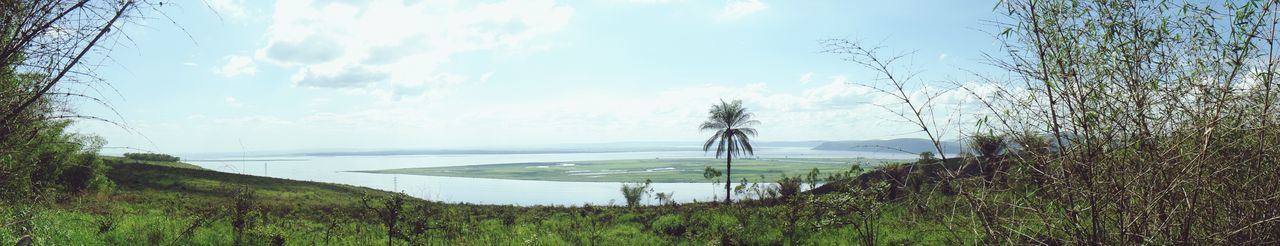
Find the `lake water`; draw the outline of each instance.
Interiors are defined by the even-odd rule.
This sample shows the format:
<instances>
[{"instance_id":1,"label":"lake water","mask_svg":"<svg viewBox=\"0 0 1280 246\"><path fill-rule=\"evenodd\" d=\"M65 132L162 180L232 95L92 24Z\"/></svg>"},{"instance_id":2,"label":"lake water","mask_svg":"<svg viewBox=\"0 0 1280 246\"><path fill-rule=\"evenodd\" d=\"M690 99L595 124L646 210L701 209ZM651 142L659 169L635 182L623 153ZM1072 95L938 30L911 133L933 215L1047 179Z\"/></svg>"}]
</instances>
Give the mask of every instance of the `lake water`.
<instances>
[{"instance_id":1,"label":"lake water","mask_svg":"<svg viewBox=\"0 0 1280 246\"><path fill-rule=\"evenodd\" d=\"M195 160L187 162L217 171L300 180L345 184L399 192L425 199L448 202L482 204L542 205L625 204L620 191L621 183L609 182L568 182L513 180L359 173L349 171L510 163L669 158L713 158L700 151L661 151L654 152L519 154L439 155L300 157L296 156L254 157L247 161L237 161L241 158L230 158L214 160ZM912 159L913 155L890 153L844 151L817 151L806 148L764 148L756 150L756 156L764 158L845 158ZM656 183L652 185L654 192L672 193L677 202L713 200L714 195L723 196L723 184L716 186L710 183ZM255 161L251 159L291 159L287 161ZM657 203L650 198L645 203Z\"/></svg>"}]
</instances>

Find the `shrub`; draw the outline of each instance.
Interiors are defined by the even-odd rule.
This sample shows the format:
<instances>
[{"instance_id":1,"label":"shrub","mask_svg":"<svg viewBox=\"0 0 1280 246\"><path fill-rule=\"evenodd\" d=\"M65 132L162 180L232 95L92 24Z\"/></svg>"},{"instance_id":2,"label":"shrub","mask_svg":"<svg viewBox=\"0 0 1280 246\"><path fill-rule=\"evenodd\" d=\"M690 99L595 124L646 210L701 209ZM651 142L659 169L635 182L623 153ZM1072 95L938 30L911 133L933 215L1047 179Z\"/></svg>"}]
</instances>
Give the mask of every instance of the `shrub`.
<instances>
[{"instance_id":1,"label":"shrub","mask_svg":"<svg viewBox=\"0 0 1280 246\"><path fill-rule=\"evenodd\" d=\"M106 143L102 138L65 132L71 121L47 120L24 126L25 131L32 135L28 141L14 142L5 142L0 139L0 148L5 149L5 154L0 156L0 201L9 201L39 197L50 197L48 192L79 192L90 190L111 188L110 181L102 176L105 169L95 154Z\"/></svg>"},{"instance_id":2,"label":"shrub","mask_svg":"<svg viewBox=\"0 0 1280 246\"><path fill-rule=\"evenodd\" d=\"M719 213L708 213L704 214L699 214L691 218L689 228L697 231L697 234L701 236L718 237L723 237L731 235L741 227L741 223L736 217Z\"/></svg>"},{"instance_id":3,"label":"shrub","mask_svg":"<svg viewBox=\"0 0 1280 246\"><path fill-rule=\"evenodd\" d=\"M643 183L635 183L625 184L621 187L621 191L629 207L633 207L639 204L644 195L653 190L650 188L651 180L647 180Z\"/></svg>"},{"instance_id":4,"label":"shrub","mask_svg":"<svg viewBox=\"0 0 1280 246\"><path fill-rule=\"evenodd\" d=\"M93 191L103 191L111 189L114 185L105 175L109 167L104 164L103 160L97 157L95 153L78 153L73 165L65 169L61 174L61 184L66 191L78 193Z\"/></svg>"},{"instance_id":5,"label":"shrub","mask_svg":"<svg viewBox=\"0 0 1280 246\"><path fill-rule=\"evenodd\" d=\"M655 231L671 236L680 237L684 235L686 231L686 224L682 216L675 214L669 214L667 215L663 215L655 219L651 224L651 228Z\"/></svg>"},{"instance_id":6,"label":"shrub","mask_svg":"<svg viewBox=\"0 0 1280 246\"><path fill-rule=\"evenodd\" d=\"M125 153L123 156L130 159L137 160L149 161L172 162L176 162L180 161L180 158L172 155L156 153Z\"/></svg>"},{"instance_id":7,"label":"shrub","mask_svg":"<svg viewBox=\"0 0 1280 246\"><path fill-rule=\"evenodd\" d=\"M673 197L673 193L666 193L660 192L655 194L655 197L661 205L675 205L675 201Z\"/></svg>"},{"instance_id":8,"label":"shrub","mask_svg":"<svg viewBox=\"0 0 1280 246\"><path fill-rule=\"evenodd\" d=\"M255 194L253 190L247 187L235 187L231 189L231 201L232 205L229 211L233 233L235 245L244 245L247 239L246 234L247 230L253 227L251 214L255 206Z\"/></svg>"},{"instance_id":9,"label":"shrub","mask_svg":"<svg viewBox=\"0 0 1280 246\"><path fill-rule=\"evenodd\" d=\"M396 194L381 199L381 206L371 204L371 199L367 196L362 198L360 203L366 211L377 217L386 229L387 239L387 244L392 245L395 237L403 237L397 227L405 210L406 195L400 194ZM506 224L511 224L509 218ZM509 215L509 213L504 213L504 215Z\"/></svg>"},{"instance_id":10,"label":"shrub","mask_svg":"<svg viewBox=\"0 0 1280 246\"><path fill-rule=\"evenodd\" d=\"M789 177L784 174L782 178L777 181L779 195L784 199L789 198L799 193L802 184L800 176L793 177ZM812 175L812 176L816 177L816 174Z\"/></svg>"}]
</instances>

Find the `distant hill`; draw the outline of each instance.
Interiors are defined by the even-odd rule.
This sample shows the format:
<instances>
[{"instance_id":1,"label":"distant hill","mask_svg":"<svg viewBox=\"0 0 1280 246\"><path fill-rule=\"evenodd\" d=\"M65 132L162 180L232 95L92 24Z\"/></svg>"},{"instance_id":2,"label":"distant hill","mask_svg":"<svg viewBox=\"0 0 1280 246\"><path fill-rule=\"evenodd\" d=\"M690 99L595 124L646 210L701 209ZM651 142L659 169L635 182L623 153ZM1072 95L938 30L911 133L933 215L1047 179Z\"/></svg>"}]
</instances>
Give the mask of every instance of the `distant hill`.
<instances>
[{"instance_id":1,"label":"distant hill","mask_svg":"<svg viewBox=\"0 0 1280 246\"><path fill-rule=\"evenodd\" d=\"M591 144L568 144L537 146L500 147L491 149L411 149L389 150L358 150L310 151L287 154L295 156L380 156L403 155L475 155L498 154L554 154L577 153L604 153L682 151L701 151L701 143L693 142L622 142ZM827 141L767 141L753 144L758 148L813 148Z\"/></svg>"},{"instance_id":2,"label":"distant hill","mask_svg":"<svg viewBox=\"0 0 1280 246\"><path fill-rule=\"evenodd\" d=\"M879 140L861 140L839 141L825 141L812 149L816 150L845 151L891 152L898 153L904 151L912 153L918 153L926 151L933 152L937 152L930 140L915 138L899 138L901 139ZM952 154L960 152L962 148L960 143L952 141L942 141L942 149L948 154Z\"/></svg>"},{"instance_id":3,"label":"distant hill","mask_svg":"<svg viewBox=\"0 0 1280 246\"><path fill-rule=\"evenodd\" d=\"M777 141L763 142L753 143L754 146L759 147L767 147L765 148L774 147L780 148L787 147L795 147L812 148L820 145L829 141L811 140L813 141Z\"/></svg>"}]
</instances>

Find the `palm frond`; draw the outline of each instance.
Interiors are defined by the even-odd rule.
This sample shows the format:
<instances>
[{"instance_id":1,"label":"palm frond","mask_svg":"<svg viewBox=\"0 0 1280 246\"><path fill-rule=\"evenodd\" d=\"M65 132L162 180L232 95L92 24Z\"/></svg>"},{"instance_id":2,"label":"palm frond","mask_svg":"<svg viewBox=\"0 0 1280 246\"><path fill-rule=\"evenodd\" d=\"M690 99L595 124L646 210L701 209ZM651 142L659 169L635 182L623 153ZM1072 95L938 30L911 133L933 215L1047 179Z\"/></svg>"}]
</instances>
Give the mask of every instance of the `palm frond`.
<instances>
[{"instance_id":1,"label":"palm frond","mask_svg":"<svg viewBox=\"0 0 1280 246\"><path fill-rule=\"evenodd\" d=\"M720 143L717 146L716 154L716 158L718 158L723 155L726 151L727 145L730 143L729 138L726 138L725 135L721 135L720 139Z\"/></svg>"},{"instance_id":2,"label":"palm frond","mask_svg":"<svg viewBox=\"0 0 1280 246\"><path fill-rule=\"evenodd\" d=\"M709 139L707 139L703 146L703 150L704 152L709 150L710 148L720 136L721 135L720 131L717 131L716 134L712 135Z\"/></svg>"},{"instance_id":3,"label":"palm frond","mask_svg":"<svg viewBox=\"0 0 1280 246\"><path fill-rule=\"evenodd\" d=\"M726 128L723 122L709 120L705 122L704 122L699 126L699 130L701 131L714 130L718 130Z\"/></svg>"},{"instance_id":4,"label":"palm frond","mask_svg":"<svg viewBox=\"0 0 1280 246\"><path fill-rule=\"evenodd\" d=\"M753 151L753 147L751 143L747 133L739 129L734 132L735 136L736 143L740 146L739 150L745 150L748 155L754 155ZM754 133L754 129L750 129L753 131Z\"/></svg>"},{"instance_id":5,"label":"palm frond","mask_svg":"<svg viewBox=\"0 0 1280 246\"><path fill-rule=\"evenodd\" d=\"M703 151L709 151L712 145L716 145L716 157L719 158L727 154L739 155L743 154L754 155L754 148L750 142L750 137L757 137L757 130L751 127L761 123L753 118L754 114L747 112L748 108L744 108L741 100L726 101L722 100L719 104L713 104L708 113L707 119L699 125L700 131L716 131L713 135L704 142Z\"/></svg>"}]
</instances>

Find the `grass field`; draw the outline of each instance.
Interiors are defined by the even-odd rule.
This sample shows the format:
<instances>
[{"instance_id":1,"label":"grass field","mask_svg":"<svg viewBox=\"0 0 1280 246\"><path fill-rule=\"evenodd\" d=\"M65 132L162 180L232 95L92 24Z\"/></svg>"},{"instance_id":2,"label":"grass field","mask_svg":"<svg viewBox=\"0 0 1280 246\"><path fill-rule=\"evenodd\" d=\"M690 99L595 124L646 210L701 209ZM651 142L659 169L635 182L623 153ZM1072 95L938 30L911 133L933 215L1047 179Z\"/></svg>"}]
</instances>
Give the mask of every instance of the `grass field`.
<instances>
[{"instance_id":1,"label":"grass field","mask_svg":"<svg viewBox=\"0 0 1280 246\"><path fill-rule=\"evenodd\" d=\"M0 245L12 245L28 236L35 245L232 245L239 236L246 245L374 245L391 243L397 245L701 245L725 243L743 245L778 245L790 242L821 245L856 244L860 235L854 225L788 230L788 218L796 212L784 202L749 201L730 204L706 203L631 207L615 206L521 206L456 204L426 201L361 187L250 176L205 170L190 164L136 161L109 157L109 178L117 184L114 191L0 206ZM877 242L890 244L943 243L956 238L955 232L945 232L945 228L927 221L926 216L889 202L875 218ZM404 197L403 208L395 220L397 230L389 234L382 216L389 197ZM238 202L236 188L250 192L246 213L235 213ZM244 228L240 234L235 228L237 214L243 215ZM363 205L361 198L369 198L370 208Z\"/></svg>"},{"instance_id":2,"label":"grass field","mask_svg":"<svg viewBox=\"0 0 1280 246\"><path fill-rule=\"evenodd\" d=\"M684 182L714 182L703 177L704 168L709 167L724 171L725 160L709 158L684 158L682 159L650 159L550 162L517 163L440 167L360 171L372 173L501 179L587 182L641 182L648 180L661 183ZM816 168L823 173L833 173L847 170L855 163L865 168L879 165L892 160L859 158L792 158L778 159L733 159L732 173L734 177L744 177L756 182L762 174L766 181L775 181L784 174L792 176L805 174Z\"/></svg>"}]
</instances>

